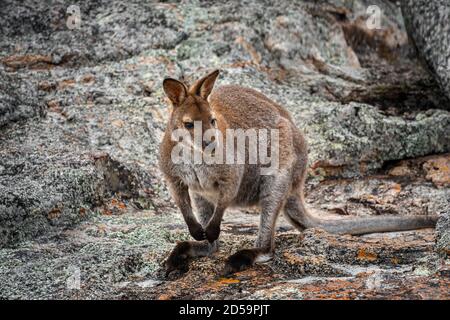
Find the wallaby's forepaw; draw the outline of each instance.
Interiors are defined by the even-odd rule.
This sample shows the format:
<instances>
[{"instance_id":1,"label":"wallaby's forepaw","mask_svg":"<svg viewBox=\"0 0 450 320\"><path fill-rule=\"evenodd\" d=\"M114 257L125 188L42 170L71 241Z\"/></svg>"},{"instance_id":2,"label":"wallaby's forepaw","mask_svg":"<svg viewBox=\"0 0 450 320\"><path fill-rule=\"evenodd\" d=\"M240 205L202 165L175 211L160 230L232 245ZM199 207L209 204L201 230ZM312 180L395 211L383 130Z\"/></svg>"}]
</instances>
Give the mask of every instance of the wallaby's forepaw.
<instances>
[{"instance_id":1,"label":"wallaby's forepaw","mask_svg":"<svg viewBox=\"0 0 450 320\"><path fill-rule=\"evenodd\" d=\"M206 239L211 243L212 243L219 238L220 232L220 225L217 225L213 224L207 226L205 231Z\"/></svg>"},{"instance_id":2,"label":"wallaby's forepaw","mask_svg":"<svg viewBox=\"0 0 450 320\"><path fill-rule=\"evenodd\" d=\"M230 256L227 260L223 271L223 275L226 276L231 274L237 272L244 270L252 266L256 260L257 254L254 250L248 249L244 249L246 250L241 250Z\"/></svg>"},{"instance_id":3,"label":"wallaby's forepaw","mask_svg":"<svg viewBox=\"0 0 450 320\"><path fill-rule=\"evenodd\" d=\"M165 263L166 271L166 278L173 271L178 270L182 272L188 272L188 265L190 256L191 244L185 241L186 242L179 242L176 246L172 251Z\"/></svg>"},{"instance_id":4,"label":"wallaby's forepaw","mask_svg":"<svg viewBox=\"0 0 450 320\"><path fill-rule=\"evenodd\" d=\"M206 235L204 230L202 226L199 224L195 224L188 227L191 235L195 240L200 241L204 240L206 239Z\"/></svg>"}]
</instances>

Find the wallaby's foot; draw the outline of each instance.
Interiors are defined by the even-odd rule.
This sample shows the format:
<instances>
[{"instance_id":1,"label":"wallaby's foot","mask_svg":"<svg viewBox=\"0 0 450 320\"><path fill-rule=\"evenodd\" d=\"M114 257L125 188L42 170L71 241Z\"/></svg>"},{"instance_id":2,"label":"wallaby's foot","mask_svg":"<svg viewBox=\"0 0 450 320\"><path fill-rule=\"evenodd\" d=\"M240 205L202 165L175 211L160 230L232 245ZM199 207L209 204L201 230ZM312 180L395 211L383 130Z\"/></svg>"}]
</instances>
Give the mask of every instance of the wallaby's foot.
<instances>
[{"instance_id":1,"label":"wallaby's foot","mask_svg":"<svg viewBox=\"0 0 450 320\"><path fill-rule=\"evenodd\" d=\"M199 241L206 240L206 234L203 228L199 223L195 223L188 226L189 231L191 235L195 240Z\"/></svg>"},{"instance_id":2,"label":"wallaby's foot","mask_svg":"<svg viewBox=\"0 0 450 320\"><path fill-rule=\"evenodd\" d=\"M211 243L212 243L219 238L220 232L220 224L208 224L205 231L206 237L207 240Z\"/></svg>"},{"instance_id":3,"label":"wallaby's foot","mask_svg":"<svg viewBox=\"0 0 450 320\"><path fill-rule=\"evenodd\" d=\"M207 241L184 241L178 243L172 251L169 256L165 263L166 271L166 277L168 277L172 272L177 271L181 273L186 273L189 269L189 262L194 258L200 257L209 256L218 251L219 247L218 241L214 241L212 244Z\"/></svg>"},{"instance_id":4,"label":"wallaby's foot","mask_svg":"<svg viewBox=\"0 0 450 320\"><path fill-rule=\"evenodd\" d=\"M166 271L166 277L168 277L170 273L176 270L183 272L187 272L189 268L188 266L190 257L191 245L188 241L184 241L178 243L172 251L165 263Z\"/></svg>"},{"instance_id":5,"label":"wallaby's foot","mask_svg":"<svg viewBox=\"0 0 450 320\"><path fill-rule=\"evenodd\" d=\"M225 263L225 266L223 271L223 275L227 276L228 275L244 270L250 267L255 263L257 258L259 254L259 249L245 249L237 252L229 257Z\"/></svg>"},{"instance_id":6,"label":"wallaby's foot","mask_svg":"<svg viewBox=\"0 0 450 320\"><path fill-rule=\"evenodd\" d=\"M242 271L252 266L256 263L262 263L267 262L273 259L273 250L268 249L256 248L248 249L241 250L230 256L227 260L224 268L223 275L226 276L236 272Z\"/></svg>"}]
</instances>

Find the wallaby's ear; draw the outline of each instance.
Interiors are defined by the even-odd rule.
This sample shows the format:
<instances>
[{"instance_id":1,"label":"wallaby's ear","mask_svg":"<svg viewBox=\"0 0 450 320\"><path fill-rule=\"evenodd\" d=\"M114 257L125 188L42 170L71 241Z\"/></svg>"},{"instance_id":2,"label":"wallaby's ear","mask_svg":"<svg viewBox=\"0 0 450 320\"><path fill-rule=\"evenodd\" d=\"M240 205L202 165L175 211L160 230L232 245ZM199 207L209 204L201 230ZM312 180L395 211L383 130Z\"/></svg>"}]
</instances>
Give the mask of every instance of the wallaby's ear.
<instances>
[{"instance_id":1,"label":"wallaby's ear","mask_svg":"<svg viewBox=\"0 0 450 320\"><path fill-rule=\"evenodd\" d=\"M202 78L196 81L190 88L189 92L193 94L198 95L205 99L207 99L210 94L212 90L217 77L218 76L220 71L219 70L215 70Z\"/></svg>"},{"instance_id":2,"label":"wallaby's ear","mask_svg":"<svg viewBox=\"0 0 450 320\"><path fill-rule=\"evenodd\" d=\"M166 94L171 101L174 106L174 107L180 105L184 100L187 96L187 90L185 85L181 82L177 80L170 78L166 78L163 82L163 87Z\"/></svg>"}]
</instances>

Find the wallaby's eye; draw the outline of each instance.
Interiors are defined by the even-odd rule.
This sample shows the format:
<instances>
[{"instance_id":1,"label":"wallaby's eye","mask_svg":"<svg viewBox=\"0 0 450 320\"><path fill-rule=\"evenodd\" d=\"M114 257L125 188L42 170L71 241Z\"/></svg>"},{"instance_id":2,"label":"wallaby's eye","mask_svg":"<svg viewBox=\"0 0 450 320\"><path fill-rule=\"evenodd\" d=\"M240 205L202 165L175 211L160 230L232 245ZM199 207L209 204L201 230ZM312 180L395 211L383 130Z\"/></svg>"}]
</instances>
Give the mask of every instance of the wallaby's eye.
<instances>
[{"instance_id":1,"label":"wallaby's eye","mask_svg":"<svg viewBox=\"0 0 450 320\"><path fill-rule=\"evenodd\" d=\"M211 119L211 124L212 126L216 126L216 119L212 118L214 119Z\"/></svg>"},{"instance_id":2,"label":"wallaby's eye","mask_svg":"<svg viewBox=\"0 0 450 320\"><path fill-rule=\"evenodd\" d=\"M192 122L185 122L184 125L186 129L190 129L194 128L194 123Z\"/></svg>"}]
</instances>

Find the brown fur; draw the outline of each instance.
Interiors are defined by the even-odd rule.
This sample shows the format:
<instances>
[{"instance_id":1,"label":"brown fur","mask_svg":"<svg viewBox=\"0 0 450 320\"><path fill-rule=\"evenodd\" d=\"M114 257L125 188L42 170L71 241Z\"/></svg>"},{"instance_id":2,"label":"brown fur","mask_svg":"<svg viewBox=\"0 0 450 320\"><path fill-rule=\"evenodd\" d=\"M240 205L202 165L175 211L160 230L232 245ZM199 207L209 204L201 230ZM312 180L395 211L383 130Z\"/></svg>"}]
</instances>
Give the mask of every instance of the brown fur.
<instances>
[{"instance_id":1,"label":"brown fur","mask_svg":"<svg viewBox=\"0 0 450 320\"><path fill-rule=\"evenodd\" d=\"M236 85L228 85L219 87L212 92L214 84L219 72L215 71L195 82L189 89L185 84L173 79L166 79L162 85L173 106L173 110L160 149L160 166L173 198L181 211L191 234L197 242L190 241L178 244L167 261L168 272L185 265L187 260L194 257L208 255L217 250L220 225L225 209L231 206L243 207L258 204L261 209L259 234L254 248L239 251L228 258L225 269L226 273L238 271L258 261L270 259L274 249L274 235L275 223L279 213L283 211L291 223L300 230L312 227L320 227L330 232L356 234L415 229L434 226L437 218L433 216L385 217L353 219L334 221L323 221L309 214L304 205L303 190L307 165L307 145L302 133L295 125L288 111L257 91ZM173 129L183 128L186 119L202 121L204 130L215 127L225 135L226 128L239 129L279 129L280 160L279 167L275 174L268 176L259 174L263 165L258 164L182 165L171 162L171 151L176 142L170 140ZM215 125L210 124L212 119L216 119ZM193 213L195 206L197 215Z\"/></svg>"}]
</instances>

